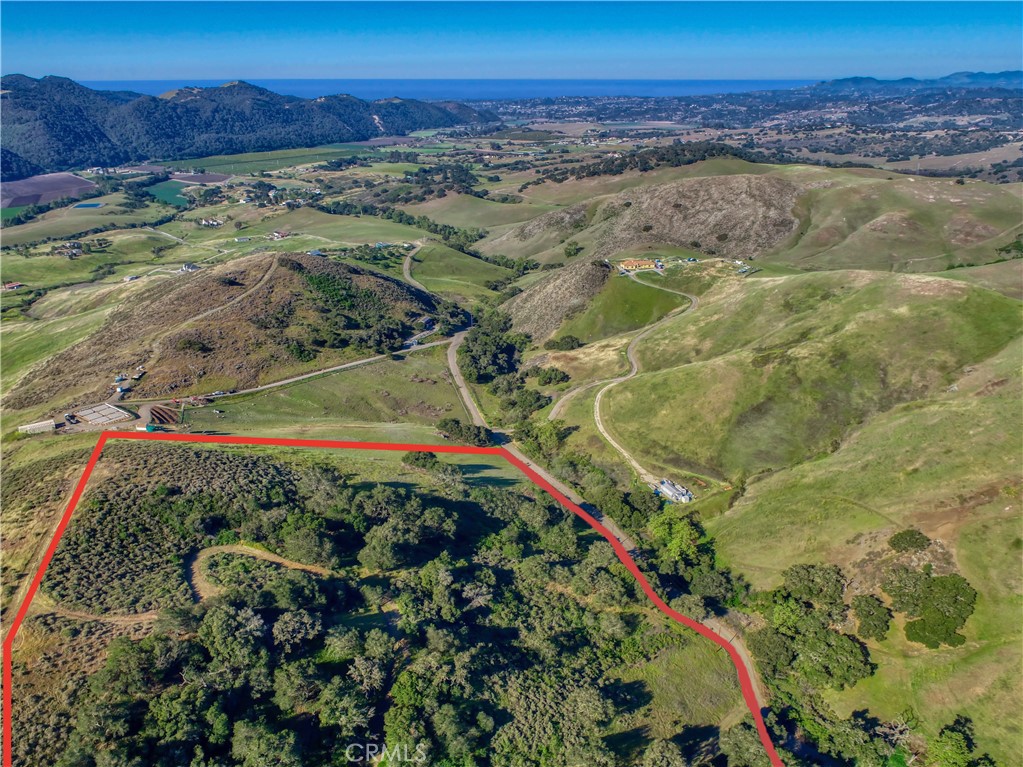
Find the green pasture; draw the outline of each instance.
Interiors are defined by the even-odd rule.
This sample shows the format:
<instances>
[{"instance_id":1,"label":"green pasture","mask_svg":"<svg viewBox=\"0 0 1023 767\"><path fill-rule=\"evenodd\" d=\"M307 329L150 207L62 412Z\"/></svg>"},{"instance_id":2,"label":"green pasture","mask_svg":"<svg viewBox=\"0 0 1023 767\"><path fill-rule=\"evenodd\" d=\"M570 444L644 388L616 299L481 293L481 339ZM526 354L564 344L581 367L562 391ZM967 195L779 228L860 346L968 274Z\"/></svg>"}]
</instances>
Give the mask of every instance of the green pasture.
<instances>
[{"instance_id":1,"label":"green pasture","mask_svg":"<svg viewBox=\"0 0 1023 767\"><path fill-rule=\"evenodd\" d=\"M324 162L335 159L373 153L371 148L335 144L318 147L211 156L184 160L169 161L158 163L170 169L184 171L201 168L207 172L235 175L257 174L302 165Z\"/></svg>"},{"instance_id":2,"label":"green pasture","mask_svg":"<svg viewBox=\"0 0 1023 767\"><path fill-rule=\"evenodd\" d=\"M666 291L639 284L628 278L615 275L609 279L605 285L581 313L568 319L558 331L557 336L574 335L586 343L644 327L656 321L674 309L689 304L688 299Z\"/></svg>"},{"instance_id":3,"label":"green pasture","mask_svg":"<svg viewBox=\"0 0 1023 767\"><path fill-rule=\"evenodd\" d=\"M464 302L493 295L493 291L485 287L487 283L504 278L512 274L510 270L472 257L436 242L429 242L417 251L413 257L412 276L428 289L445 297Z\"/></svg>"},{"instance_id":4,"label":"green pasture","mask_svg":"<svg viewBox=\"0 0 1023 767\"><path fill-rule=\"evenodd\" d=\"M120 192L102 197L94 198L89 202L102 202L105 206L98 208L75 208L73 204L63 208L52 210L27 223L3 229L0 239L5 246L25 244L49 238L58 239L71 237L94 228L112 225L142 224L173 214L176 209L168 205L153 203L139 210L130 210L123 207L124 197Z\"/></svg>"}]
</instances>

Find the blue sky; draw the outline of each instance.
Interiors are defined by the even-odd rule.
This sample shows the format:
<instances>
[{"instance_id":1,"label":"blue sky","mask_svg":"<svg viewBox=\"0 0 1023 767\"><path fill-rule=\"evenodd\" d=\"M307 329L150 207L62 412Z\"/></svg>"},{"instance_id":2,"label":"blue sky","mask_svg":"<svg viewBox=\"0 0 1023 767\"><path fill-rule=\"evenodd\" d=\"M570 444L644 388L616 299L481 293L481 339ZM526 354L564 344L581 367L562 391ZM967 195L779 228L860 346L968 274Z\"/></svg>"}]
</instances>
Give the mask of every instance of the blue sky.
<instances>
[{"instance_id":1,"label":"blue sky","mask_svg":"<svg viewBox=\"0 0 1023 767\"><path fill-rule=\"evenodd\" d=\"M2 72L38 76L56 74L83 80L168 79L327 78L824 79L854 75L930 77L966 70L996 71L1020 68L1023 57L1023 16L1020 2L861 2L542 3L144 2L7 2L2 2Z\"/></svg>"}]
</instances>

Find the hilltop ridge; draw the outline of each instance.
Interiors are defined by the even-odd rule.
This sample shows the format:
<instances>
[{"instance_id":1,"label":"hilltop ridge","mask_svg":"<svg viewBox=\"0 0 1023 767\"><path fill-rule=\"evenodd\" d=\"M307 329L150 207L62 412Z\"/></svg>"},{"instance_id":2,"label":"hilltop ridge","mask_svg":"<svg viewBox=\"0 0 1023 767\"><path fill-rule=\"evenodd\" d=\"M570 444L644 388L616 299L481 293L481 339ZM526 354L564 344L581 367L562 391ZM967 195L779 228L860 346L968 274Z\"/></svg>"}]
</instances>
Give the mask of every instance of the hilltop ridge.
<instances>
[{"instance_id":1,"label":"hilltop ridge","mask_svg":"<svg viewBox=\"0 0 1023 767\"><path fill-rule=\"evenodd\" d=\"M310 99L282 95L240 80L212 88L186 87L155 97L127 91L97 91L64 77L49 76L38 79L16 74L3 76L1 86L4 181L24 177L32 166L48 171L117 164L153 159L174 159L216 154L274 150L362 140L417 130L497 120L491 113L455 103L436 104L398 98L372 102L344 95Z\"/></svg>"}]
</instances>

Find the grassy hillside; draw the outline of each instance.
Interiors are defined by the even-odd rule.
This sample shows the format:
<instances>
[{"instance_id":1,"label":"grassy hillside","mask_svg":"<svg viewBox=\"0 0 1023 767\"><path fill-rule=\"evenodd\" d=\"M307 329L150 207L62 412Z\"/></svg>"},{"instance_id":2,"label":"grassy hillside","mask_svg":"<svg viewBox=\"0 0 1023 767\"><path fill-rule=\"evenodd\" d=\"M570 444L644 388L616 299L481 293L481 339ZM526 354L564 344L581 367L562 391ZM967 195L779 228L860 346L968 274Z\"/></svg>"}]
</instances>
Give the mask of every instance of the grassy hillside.
<instances>
[{"instance_id":1,"label":"grassy hillside","mask_svg":"<svg viewBox=\"0 0 1023 767\"><path fill-rule=\"evenodd\" d=\"M995 293L938 278L883 275L859 272L796 276L726 284L704 296L699 312L666 323L638 346L643 374L609 392L604 408L610 427L640 459L661 466L704 469L733 480L794 464L833 450L852 429L874 414L904 402L936 394L952 383L964 366L980 362L1003 347L1021 331L1019 303Z\"/></svg>"},{"instance_id":2,"label":"grassy hillside","mask_svg":"<svg viewBox=\"0 0 1023 767\"><path fill-rule=\"evenodd\" d=\"M436 242L429 242L416 252L413 258L413 277L430 291L460 302L466 303L496 294L485 285L512 275L512 271L503 267L488 263Z\"/></svg>"},{"instance_id":3,"label":"grassy hillside","mask_svg":"<svg viewBox=\"0 0 1023 767\"><path fill-rule=\"evenodd\" d=\"M698 312L668 322L638 346L643 373L608 392L603 405L604 418L617 438L647 469L683 477L686 469L714 470L735 484L731 492L702 491L688 511L698 512L720 562L760 590L778 586L787 567L808 562L840 565L851 595L880 592L880 579L892 556L886 540L897 531L915 526L935 541L918 562L933 565L936 573L960 572L979 593L976 611L964 627L965 645L933 651L906 641L900 616L883 641L867 640L877 673L846 690L825 695L841 717L864 709L885 721L911 708L929 737L962 714L974 720L979 753L988 752L1002 765L1018 762L1023 696L1016 681L1023 658L1023 573L1020 569L1023 443L1018 426L1023 385L1020 304L997 293L939 278L857 272L718 281L703 295ZM577 397L562 415L571 429L567 449L584 451L602 466L622 468L622 462L593 428L591 391ZM631 477L614 474L626 486Z\"/></svg>"},{"instance_id":4,"label":"grassy hillside","mask_svg":"<svg viewBox=\"0 0 1023 767\"><path fill-rule=\"evenodd\" d=\"M878 170L759 165L716 159L683 168L663 168L647 174L569 180L549 190L547 184L525 193L529 203L560 204L559 208L521 224L493 227L483 249L548 261L563 261L562 246L569 238L586 247L585 255L603 257L631 249L637 245L690 247L706 254L739 258L759 255L769 263L787 264L808 270L863 268L890 271L931 272L962 263L985 264L998 258L996 248L1012 240L1023 228L1020 213L1023 185L995 185L973 180L962 185L951 180L899 175Z\"/></svg>"},{"instance_id":5,"label":"grassy hillside","mask_svg":"<svg viewBox=\"0 0 1023 767\"><path fill-rule=\"evenodd\" d=\"M958 268L944 272L942 276L975 284L1001 293L1017 300L1023 300L1023 261L1018 259L981 266Z\"/></svg>"},{"instance_id":6,"label":"grassy hillside","mask_svg":"<svg viewBox=\"0 0 1023 767\"><path fill-rule=\"evenodd\" d=\"M791 177L804 178L807 189L795 208L801 224L796 237L771 252L770 259L810 269L862 268L916 272L940 271L949 265L967 262L982 263L996 259L995 248L1011 240L1021 227L1021 185L995 185L973 181L961 186L948 179L841 172L819 173L817 183L808 183L812 172L797 166L785 172Z\"/></svg>"},{"instance_id":7,"label":"grassy hillside","mask_svg":"<svg viewBox=\"0 0 1023 767\"><path fill-rule=\"evenodd\" d=\"M869 706L872 714L890 718L911 705L931 732L961 713L974 719L981 751L989 750L1001 765L1017 760L1021 731L1018 715L1023 705L1017 682L1023 644L1019 617L1023 602L1020 566L1021 529L1019 404L1023 389L1020 374L1021 345L1017 340L989 361L972 366L955 380L958 390L905 404L872 418L834 453L754 482L728 512L707 522L722 559L760 588L778 584L782 569L800 562L834 562L853 575L854 588L868 588L876 575L876 563L893 531L917 527L949 551L958 568L979 593L976 611L963 629L968 641L962 647L928 651L906 641L898 624L883 643L871 643L871 656L880 665L877 674L832 699L843 713Z\"/></svg>"},{"instance_id":8,"label":"grassy hillside","mask_svg":"<svg viewBox=\"0 0 1023 767\"><path fill-rule=\"evenodd\" d=\"M261 255L237 260L146 288L110 315L101 329L65 351L45 361L32 381L12 390L4 404L12 409L42 406L56 399L77 401L105 399L114 376L144 364L149 372L136 386L134 396L157 396L218 389L242 388L325 367L347 359L369 356L376 350L397 345L414 330L408 321L424 313L436 313L433 298L395 279L319 257L292 254L288 256Z\"/></svg>"},{"instance_id":9,"label":"grassy hillside","mask_svg":"<svg viewBox=\"0 0 1023 767\"><path fill-rule=\"evenodd\" d=\"M616 275L608 280L602 289L582 312L568 319L558 331L557 336L574 335L586 343L638 329L655 322L674 309L689 304L687 298L653 287L649 287Z\"/></svg>"}]
</instances>

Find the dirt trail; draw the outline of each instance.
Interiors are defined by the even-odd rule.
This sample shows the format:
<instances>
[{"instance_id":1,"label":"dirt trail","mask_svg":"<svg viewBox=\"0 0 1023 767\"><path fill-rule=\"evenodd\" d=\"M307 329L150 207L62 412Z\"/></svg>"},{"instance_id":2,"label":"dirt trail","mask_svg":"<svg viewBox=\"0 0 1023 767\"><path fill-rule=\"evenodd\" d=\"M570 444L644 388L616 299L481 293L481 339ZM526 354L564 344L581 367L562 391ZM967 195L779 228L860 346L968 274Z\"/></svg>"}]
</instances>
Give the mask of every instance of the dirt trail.
<instances>
[{"instance_id":1,"label":"dirt trail","mask_svg":"<svg viewBox=\"0 0 1023 767\"><path fill-rule=\"evenodd\" d=\"M423 241L416 241L416 248L407 254L403 262L403 275L406 282L423 291L429 293L425 287L412 276L412 267L413 257L423 245Z\"/></svg>"},{"instance_id":2,"label":"dirt trail","mask_svg":"<svg viewBox=\"0 0 1023 767\"><path fill-rule=\"evenodd\" d=\"M194 555L189 564L188 574L189 584L199 601L204 601L217 595L221 589L210 581L203 572L202 563L213 555L219 553L226 553L243 555L280 565L289 568L323 576L329 576L333 574L329 569L323 567L301 563L281 557L268 551L242 544L229 544L209 547L201 550Z\"/></svg>"},{"instance_id":3,"label":"dirt trail","mask_svg":"<svg viewBox=\"0 0 1023 767\"><path fill-rule=\"evenodd\" d=\"M42 593L37 593L32 604L33 613L53 614L81 621L90 621L123 626L154 622L159 614L159 610L154 610L132 614L121 614L93 613L86 611L72 609L65 606Z\"/></svg>"},{"instance_id":4,"label":"dirt trail","mask_svg":"<svg viewBox=\"0 0 1023 767\"><path fill-rule=\"evenodd\" d=\"M147 367L155 367L162 349L162 342L168 335L180 331L184 327L201 320L230 307L242 301L269 282L276 270L279 259L275 256L271 261L267 270L264 274L252 287L225 303L213 307L190 318L183 323L171 327L154 339L152 351L147 362Z\"/></svg>"},{"instance_id":5,"label":"dirt trail","mask_svg":"<svg viewBox=\"0 0 1023 767\"><path fill-rule=\"evenodd\" d=\"M624 376L590 382L571 389L559 398L548 415L548 420L554 420L560 417L571 400L578 395L597 386L603 385L610 386L632 377L638 372L634 352L637 343L668 320L693 310L698 307L698 298L690 294L652 284L636 279L635 273L628 276L639 284L682 296L690 300L690 304L684 311L674 310L660 320L644 329L632 340L627 348L627 355L630 365L630 372Z\"/></svg>"}]
</instances>

